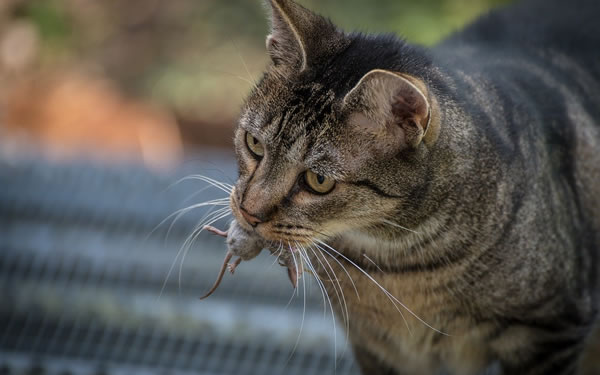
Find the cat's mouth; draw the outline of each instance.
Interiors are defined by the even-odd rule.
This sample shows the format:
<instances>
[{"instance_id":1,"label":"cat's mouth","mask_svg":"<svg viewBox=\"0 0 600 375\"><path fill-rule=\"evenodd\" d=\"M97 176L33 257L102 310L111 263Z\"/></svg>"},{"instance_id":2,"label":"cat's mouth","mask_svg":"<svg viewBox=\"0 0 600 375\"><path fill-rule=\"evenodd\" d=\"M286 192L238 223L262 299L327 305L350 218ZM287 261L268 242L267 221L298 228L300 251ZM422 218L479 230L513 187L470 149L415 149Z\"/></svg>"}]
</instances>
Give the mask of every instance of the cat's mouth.
<instances>
[{"instance_id":1,"label":"cat's mouth","mask_svg":"<svg viewBox=\"0 0 600 375\"><path fill-rule=\"evenodd\" d=\"M235 186L230 195L230 207L235 218L240 226L251 233L255 233L267 241L277 244L281 244L289 247L298 246L307 246L313 243L313 239L316 233L311 228L297 224L289 223L277 220L272 220L265 222L261 222L254 225L250 224L241 211L237 196Z\"/></svg>"}]
</instances>

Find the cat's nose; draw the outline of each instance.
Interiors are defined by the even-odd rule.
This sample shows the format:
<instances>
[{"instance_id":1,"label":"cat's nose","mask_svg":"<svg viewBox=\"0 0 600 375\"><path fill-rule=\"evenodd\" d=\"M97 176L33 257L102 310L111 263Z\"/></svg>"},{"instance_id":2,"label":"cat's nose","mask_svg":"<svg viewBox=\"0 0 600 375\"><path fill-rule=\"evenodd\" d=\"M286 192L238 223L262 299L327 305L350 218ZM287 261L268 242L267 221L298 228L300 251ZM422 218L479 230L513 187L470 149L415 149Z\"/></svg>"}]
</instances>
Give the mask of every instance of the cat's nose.
<instances>
[{"instance_id":1,"label":"cat's nose","mask_svg":"<svg viewBox=\"0 0 600 375\"><path fill-rule=\"evenodd\" d=\"M244 218L252 227L256 227L258 224L262 222L262 220L261 220L255 216L254 216L249 213L241 206L240 206L239 210Z\"/></svg>"}]
</instances>

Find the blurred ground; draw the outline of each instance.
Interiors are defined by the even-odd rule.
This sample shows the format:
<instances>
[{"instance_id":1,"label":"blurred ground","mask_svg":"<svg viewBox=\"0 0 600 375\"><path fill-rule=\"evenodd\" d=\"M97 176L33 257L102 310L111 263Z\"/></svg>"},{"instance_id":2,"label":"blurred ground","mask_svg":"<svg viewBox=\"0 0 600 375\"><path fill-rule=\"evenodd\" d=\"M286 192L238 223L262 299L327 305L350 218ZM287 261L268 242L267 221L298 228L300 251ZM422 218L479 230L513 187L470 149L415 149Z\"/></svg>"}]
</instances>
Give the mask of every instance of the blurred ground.
<instances>
[{"instance_id":1,"label":"blurred ground","mask_svg":"<svg viewBox=\"0 0 600 375\"><path fill-rule=\"evenodd\" d=\"M182 156L182 143L186 150L200 146L230 147L231 130L242 100L265 66L264 39L268 31L267 13L260 0L199 1L133 0L2 0L0 7L0 136L27 140L54 158L63 158L84 152L103 159L128 158L143 160L151 165L161 167L171 165ZM428 0L416 1L306 0L301 3L330 17L344 29L377 32L395 31L416 43L432 44L490 7L507 0Z\"/></svg>"}]
</instances>

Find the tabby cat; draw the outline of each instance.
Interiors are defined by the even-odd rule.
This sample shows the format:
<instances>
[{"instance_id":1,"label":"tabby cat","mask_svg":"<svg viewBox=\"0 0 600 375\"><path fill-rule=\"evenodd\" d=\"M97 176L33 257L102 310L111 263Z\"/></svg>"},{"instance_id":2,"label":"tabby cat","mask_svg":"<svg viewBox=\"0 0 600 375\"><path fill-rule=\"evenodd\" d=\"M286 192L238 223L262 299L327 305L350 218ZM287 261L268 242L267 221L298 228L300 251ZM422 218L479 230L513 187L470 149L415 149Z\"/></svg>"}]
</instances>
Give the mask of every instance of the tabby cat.
<instances>
[{"instance_id":1,"label":"tabby cat","mask_svg":"<svg viewBox=\"0 0 600 375\"><path fill-rule=\"evenodd\" d=\"M271 64L245 103L235 134L240 176L230 197L235 229L265 241L274 253L293 255L295 263L314 272L320 285L327 290L339 318L344 321L358 363L364 374L574 374L599 309L600 189L600 4L597 0L559 1L529 0L490 13L431 49L413 46L392 35L369 35L343 32L326 19L289 0L269 0L273 30L266 42Z\"/></svg>"}]
</instances>

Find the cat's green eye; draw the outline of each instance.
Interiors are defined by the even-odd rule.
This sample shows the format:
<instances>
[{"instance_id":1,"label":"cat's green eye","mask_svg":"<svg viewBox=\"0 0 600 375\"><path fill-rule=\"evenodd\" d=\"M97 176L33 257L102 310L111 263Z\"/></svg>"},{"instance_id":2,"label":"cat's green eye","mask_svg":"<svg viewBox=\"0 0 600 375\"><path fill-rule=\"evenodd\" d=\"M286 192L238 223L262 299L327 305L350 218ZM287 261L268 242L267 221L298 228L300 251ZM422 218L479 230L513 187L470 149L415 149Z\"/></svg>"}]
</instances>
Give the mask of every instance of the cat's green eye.
<instances>
[{"instance_id":1,"label":"cat's green eye","mask_svg":"<svg viewBox=\"0 0 600 375\"><path fill-rule=\"evenodd\" d=\"M330 192L334 188L335 184L335 180L331 178L320 175L309 170L305 172L305 180L307 184L311 189L320 194L325 194Z\"/></svg>"},{"instance_id":2,"label":"cat's green eye","mask_svg":"<svg viewBox=\"0 0 600 375\"><path fill-rule=\"evenodd\" d=\"M263 146L257 138L253 136L248 132L246 132L246 134L245 138L248 149L256 156L260 158L264 156L264 148Z\"/></svg>"}]
</instances>

